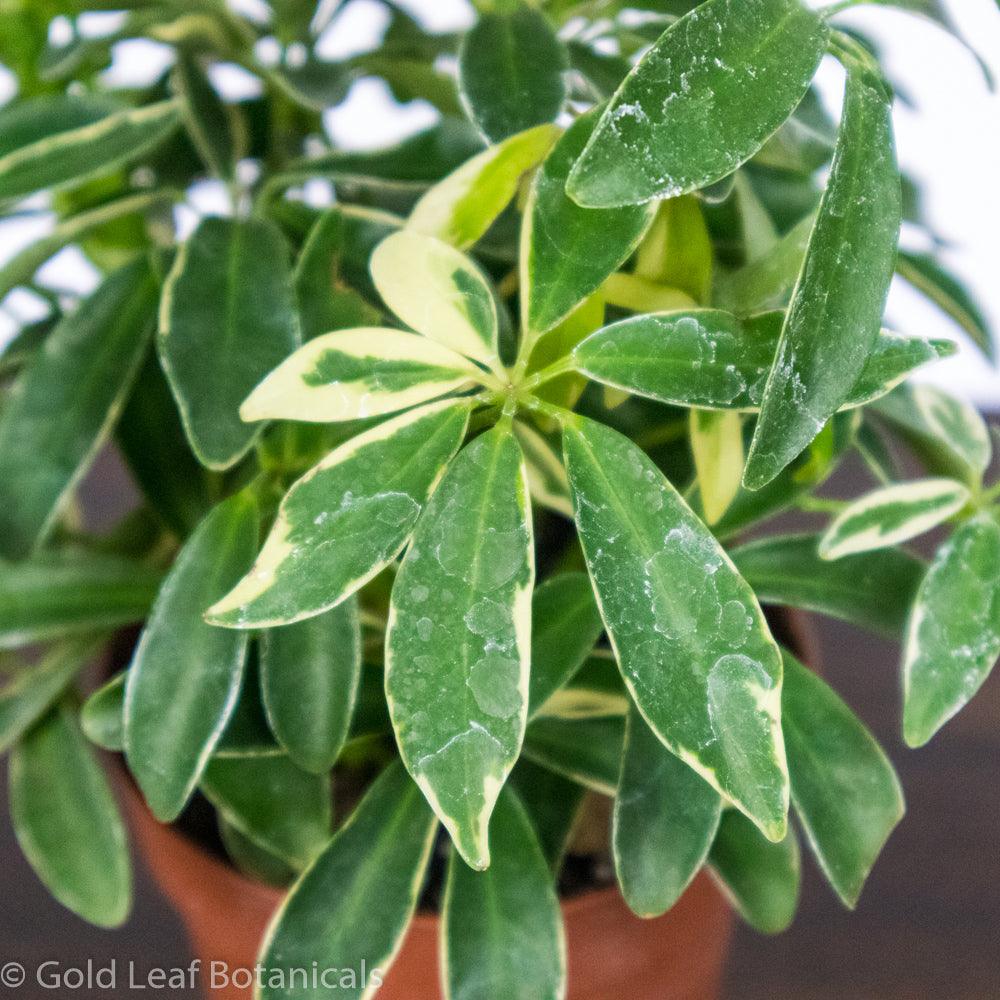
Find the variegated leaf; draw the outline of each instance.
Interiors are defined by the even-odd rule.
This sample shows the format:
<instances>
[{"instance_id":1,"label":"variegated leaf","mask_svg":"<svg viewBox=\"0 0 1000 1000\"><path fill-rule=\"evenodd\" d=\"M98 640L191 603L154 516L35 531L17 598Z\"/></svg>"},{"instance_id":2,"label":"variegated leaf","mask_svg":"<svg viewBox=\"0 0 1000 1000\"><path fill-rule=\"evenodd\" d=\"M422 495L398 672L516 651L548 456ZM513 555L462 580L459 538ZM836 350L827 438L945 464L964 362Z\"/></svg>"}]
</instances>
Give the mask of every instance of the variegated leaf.
<instances>
[{"instance_id":1,"label":"variegated leaf","mask_svg":"<svg viewBox=\"0 0 1000 1000\"><path fill-rule=\"evenodd\" d=\"M971 492L962 484L952 479L926 479L890 485L875 491L850 503L834 520L820 539L819 554L824 559L832 560L847 555L898 545L930 530L959 512L969 500Z\"/></svg>"},{"instance_id":2,"label":"variegated leaf","mask_svg":"<svg viewBox=\"0 0 1000 1000\"><path fill-rule=\"evenodd\" d=\"M532 587L535 579L531 520L521 452L510 429L501 425L476 438L455 460L422 516L393 588L386 643L386 692L402 758L469 865L482 870L490 864L487 837L490 816L506 777L520 752L528 711Z\"/></svg>"},{"instance_id":3,"label":"variegated leaf","mask_svg":"<svg viewBox=\"0 0 1000 1000\"><path fill-rule=\"evenodd\" d=\"M580 537L602 613L625 681L640 712L663 743L752 819L773 841L784 837L788 802L788 779L780 727L781 658L756 597L714 538L652 461L627 438L605 426L579 418L564 428L564 446Z\"/></svg>"},{"instance_id":4,"label":"variegated leaf","mask_svg":"<svg viewBox=\"0 0 1000 1000\"><path fill-rule=\"evenodd\" d=\"M523 176L541 162L559 135L556 125L544 124L513 136L473 157L433 187L418 202L407 221L407 228L438 238L460 249L468 248L481 237L514 197Z\"/></svg>"},{"instance_id":5,"label":"variegated leaf","mask_svg":"<svg viewBox=\"0 0 1000 1000\"><path fill-rule=\"evenodd\" d=\"M919 588L908 625L903 662L903 729L905 741L911 746L922 746L950 719L970 701L991 672L1000 654L1000 527L992 513L984 513L962 525L939 550Z\"/></svg>"},{"instance_id":6,"label":"variegated leaf","mask_svg":"<svg viewBox=\"0 0 1000 1000\"><path fill-rule=\"evenodd\" d=\"M243 421L282 419L321 422L345 421L381 415L404 409L469 386L482 374L476 366L449 349L418 335L388 328L374 327L340 331L313 338L283 362L252 391L239 410Z\"/></svg>"},{"instance_id":7,"label":"variegated leaf","mask_svg":"<svg viewBox=\"0 0 1000 1000\"><path fill-rule=\"evenodd\" d=\"M501 368L498 353L498 322L496 305L490 288L481 272L471 259L441 240L405 229L383 240L373 254L370 266L373 280L384 301L403 322L426 337L479 362L496 371Z\"/></svg>"},{"instance_id":8,"label":"variegated leaf","mask_svg":"<svg viewBox=\"0 0 1000 1000\"><path fill-rule=\"evenodd\" d=\"M251 571L206 614L212 623L239 628L257 628L288 624L316 615L340 603L393 561L404 546L430 494L464 438L469 415L468 403L444 400L393 418L338 447L294 484L282 502L275 523Z\"/></svg>"}]
</instances>

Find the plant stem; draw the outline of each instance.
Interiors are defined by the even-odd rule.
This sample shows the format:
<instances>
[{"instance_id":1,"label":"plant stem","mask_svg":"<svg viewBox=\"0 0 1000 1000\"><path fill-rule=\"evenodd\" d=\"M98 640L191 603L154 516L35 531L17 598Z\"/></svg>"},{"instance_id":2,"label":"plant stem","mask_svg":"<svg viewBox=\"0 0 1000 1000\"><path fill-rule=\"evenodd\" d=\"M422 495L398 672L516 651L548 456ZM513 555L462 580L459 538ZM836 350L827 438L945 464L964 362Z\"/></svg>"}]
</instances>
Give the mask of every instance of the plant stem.
<instances>
[{"instance_id":1,"label":"plant stem","mask_svg":"<svg viewBox=\"0 0 1000 1000\"><path fill-rule=\"evenodd\" d=\"M839 514L848 506L847 502L840 500L809 496L803 496L798 499L796 506L802 511L808 513L822 513Z\"/></svg>"},{"instance_id":2,"label":"plant stem","mask_svg":"<svg viewBox=\"0 0 1000 1000\"><path fill-rule=\"evenodd\" d=\"M568 356L560 359L526 379L519 387L523 392L531 391L544 383L574 370L572 361Z\"/></svg>"}]
</instances>

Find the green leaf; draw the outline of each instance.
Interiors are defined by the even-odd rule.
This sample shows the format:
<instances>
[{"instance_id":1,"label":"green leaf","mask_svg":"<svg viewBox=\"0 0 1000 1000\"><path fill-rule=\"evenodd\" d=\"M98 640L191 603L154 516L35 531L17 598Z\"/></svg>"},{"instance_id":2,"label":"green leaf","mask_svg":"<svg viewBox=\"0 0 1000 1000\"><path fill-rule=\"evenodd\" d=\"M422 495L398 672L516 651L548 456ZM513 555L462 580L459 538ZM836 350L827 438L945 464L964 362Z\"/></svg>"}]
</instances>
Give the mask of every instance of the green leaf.
<instances>
[{"instance_id":1,"label":"green leaf","mask_svg":"<svg viewBox=\"0 0 1000 1000\"><path fill-rule=\"evenodd\" d=\"M376 249L371 260L371 273L378 291L391 310L412 329L451 350L480 362L497 372L502 371L498 355L498 326L497 309L492 292L483 274L470 258L440 240L407 229L389 236Z\"/></svg>"},{"instance_id":2,"label":"green leaf","mask_svg":"<svg viewBox=\"0 0 1000 1000\"><path fill-rule=\"evenodd\" d=\"M567 94L562 72L569 66L567 53L543 13L524 2L511 4L502 11L484 13L465 36L459 54L459 83L461 98L470 117L488 141L496 143L534 126L554 121L561 111Z\"/></svg>"},{"instance_id":3,"label":"green leaf","mask_svg":"<svg viewBox=\"0 0 1000 1000\"><path fill-rule=\"evenodd\" d=\"M236 867L256 881L286 890L295 878L295 871L284 861L272 853L260 847L227 821L223 816L218 815L219 836L226 851Z\"/></svg>"},{"instance_id":4,"label":"green leaf","mask_svg":"<svg viewBox=\"0 0 1000 1000\"><path fill-rule=\"evenodd\" d=\"M523 176L542 162L561 131L556 126L546 124L527 130L485 150L464 163L423 195L414 208L407 222L407 228L423 234L436 237L460 249L466 249L479 240L511 201L518 190Z\"/></svg>"},{"instance_id":5,"label":"green leaf","mask_svg":"<svg viewBox=\"0 0 1000 1000\"><path fill-rule=\"evenodd\" d=\"M695 302L704 303L709 301L713 276L714 252L711 239L699 200L693 196L682 196L659 203L654 223L639 247L635 263L635 274L661 284L677 288L689 295Z\"/></svg>"},{"instance_id":6,"label":"green leaf","mask_svg":"<svg viewBox=\"0 0 1000 1000\"><path fill-rule=\"evenodd\" d=\"M617 92L569 179L568 193L581 205L602 207L643 202L658 196L673 197L715 183L749 159L793 112L807 90L827 46L827 23L796 0L747 0L736 7L728 0L709 0L671 26L630 73Z\"/></svg>"},{"instance_id":7,"label":"green leaf","mask_svg":"<svg viewBox=\"0 0 1000 1000\"><path fill-rule=\"evenodd\" d=\"M875 739L830 687L785 652L785 684L783 694L783 729L787 745L793 804L810 846L828 880L847 907L855 907L865 880L888 837L906 810L899 782L892 765Z\"/></svg>"},{"instance_id":8,"label":"green leaf","mask_svg":"<svg viewBox=\"0 0 1000 1000\"><path fill-rule=\"evenodd\" d=\"M28 560L13 564L0 563L0 649L17 647L70 635L112 630L143 619L156 595L162 575L156 570L126 559L93 553L67 552L42 552Z\"/></svg>"},{"instance_id":9,"label":"green leaf","mask_svg":"<svg viewBox=\"0 0 1000 1000\"><path fill-rule=\"evenodd\" d=\"M524 213L520 258L521 278L522 325L525 330L538 334L548 331L564 319L629 258L650 225L656 210L655 205L596 210L581 208L565 194L565 184L570 171L597 122L597 111L579 117L558 141L535 176Z\"/></svg>"},{"instance_id":10,"label":"green leaf","mask_svg":"<svg viewBox=\"0 0 1000 1000\"><path fill-rule=\"evenodd\" d=\"M800 881L800 853L796 836L791 827L781 842L771 843L764 839L756 828L737 812L730 810L724 813L710 855L710 866L730 900L747 923L762 934L776 934L786 930L793 920L798 900Z\"/></svg>"},{"instance_id":11,"label":"green leaf","mask_svg":"<svg viewBox=\"0 0 1000 1000\"><path fill-rule=\"evenodd\" d=\"M771 480L808 445L829 418L849 398L878 336L894 267L901 216L901 190L894 150L890 100L881 81L860 70L849 70L843 115L835 159L762 400L761 414L747 461L743 482L750 489L759 488Z\"/></svg>"},{"instance_id":12,"label":"green leaf","mask_svg":"<svg viewBox=\"0 0 1000 1000\"><path fill-rule=\"evenodd\" d=\"M120 107L107 97L79 94L51 94L12 101L0 108L0 157L4 157L28 146L93 124L108 116Z\"/></svg>"},{"instance_id":13,"label":"green leaf","mask_svg":"<svg viewBox=\"0 0 1000 1000\"><path fill-rule=\"evenodd\" d=\"M0 270L0 301L16 286L27 284L38 269L61 248L80 240L109 222L135 215L171 201L176 196L171 192L162 190L126 196L88 210L80 212L60 222L50 233L12 257Z\"/></svg>"},{"instance_id":14,"label":"green leaf","mask_svg":"<svg viewBox=\"0 0 1000 1000\"><path fill-rule=\"evenodd\" d=\"M991 514L983 513L961 526L937 552L918 590L908 626L903 657L904 737L909 746L921 746L971 700L990 673L1000 653L1000 526Z\"/></svg>"},{"instance_id":15,"label":"green leaf","mask_svg":"<svg viewBox=\"0 0 1000 1000\"><path fill-rule=\"evenodd\" d=\"M291 624L333 608L393 562L405 545L433 488L463 441L469 417L469 404L447 400L395 417L338 447L294 484L282 502L275 523L250 573L206 614L210 622L238 629Z\"/></svg>"},{"instance_id":16,"label":"green leaf","mask_svg":"<svg viewBox=\"0 0 1000 1000\"><path fill-rule=\"evenodd\" d=\"M325 334L308 341L261 381L238 409L243 421L279 419L319 422L336 422L379 416L417 405L448 393L468 388L483 375L480 369L462 356L422 336L390 328L362 328Z\"/></svg>"},{"instance_id":17,"label":"green leaf","mask_svg":"<svg viewBox=\"0 0 1000 1000\"><path fill-rule=\"evenodd\" d=\"M337 996L359 1000L373 993L375 972L384 975L394 959L413 915L438 823L401 765L393 763L376 780L350 818L293 888L271 922L258 961L263 968L261 1000L315 1000L315 991L292 971L311 968L314 961L323 969L368 970L369 983L338 984Z\"/></svg>"},{"instance_id":18,"label":"green leaf","mask_svg":"<svg viewBox=\"0 0 1000 1000\"><path fill-rule=\"evenodd\" d=\"M738 536L749 528L787 509L828 479L855 444L858 427L861 423L860 410L849 410L837 414L801 455L765 487L757 491L751 491L741 488L726 512L712 529L721 540ZM747 443L749 423L744 431L744 442Z\"/></svg>"},{"instance_id":19,"label":"green leaf","mask_svg":"<svg viewBox=\"0 0 1000 1000\"><path fill-rule=\"evenodd\" d=\"M843 620L889 636L899 636L924 570L923 562L901 550L887 549L847 556L831 562L821 559L818 552L818 537L814 535L769 536L743 545L731 552L733 562L764 603L802 608Z\"/></svg>"},{"instance_id":20,"label":"green leaf","mask_svg":"<svg viewBox=\"0 0 1000 1000\"><path fill-rule=\"evenodd\" d=\"M799 275L815 224L815 216L811 213L800 221L769 250L736 270L722 274L717 278L714 289L714 303L721 308L743 315L750 315L765 309L771 309L785 305Z\"/></svg>"},{"instance_id":21,"label":"green leaf","mask_svg":"<svg viewBox=\"0 0 1000 1000\"><path fill-rule=\"evenodd\" d=\"M784 836L789 789L780 730L781 661L756 597L717 542L651 460L627 438L600 424L582 420L564 428L564 446L580 537L604 620L629 691L647 722L666 746L761 826L766 835L776 840Z\"/></svg>"},{"instance_id":22,"label":"green leaf","mask_svg":"<svg viewBox=\"0 0 1000 1000\"><path fill-rule=\"evenodd\" d=\"M124 749L124 731L123 718L126 674L123 670L89 696L81 708L80 717L81 728L85 736L96 745L106 750L120 752Z\"/></svg>"},{"instance_id":23,"label":"green leaf","mask_svg":"<svg viewBox=\"0 0 1000 1000\"><path fill-rule=\"evenodd\" d=\"M739 491L744 458L742 421L738 413L695 409L690 410L689 436L696 469L699 492L706 523L713 525L721 519Z\"/></svg>"},{"instance_id":24,"label":"green leaf","mask_svg":"<svg viewBox=\"0 0 1000 1000\"><path fill-rule=\"evenodd\" d=\"M21 668L0 690L0 753L5 752L47 711L83 668L92 661L103 645L104 638L87 637L65 642L51 648L39 663Z\"/></svg>"},{"instance_id":25,"label":"green leaf","mask_svg":"<svg viewBox=\"0 0 1000 1000\"><path fill-rule=\"evenodd\" d=\"M886 421L907 441L930 472L959 479L971 486L979 485L991 459L992 449L988 429L983 419L973 407L929 385L900 386L895 392L875 403L874 412Z\"/></svg>"},{"instance_id":26,"label":"green leaf","mask_svg":"<svg viewBox=\"0 0 1000 1000\"><path fill-rule=\"evenodd\" d=\"M203 609L233 585L249 564L257 543L258 513L256 502L246 494L238 494L216 507L188 539L162 585L135 652L126 683L125 722L125 746L127 762L154 814L162 821L174 820L186 804L235 706L247 651L247 634L213 627L202 622Z\"/></svg>"},{"instance_id":27,"label":"green leaf","mask_svg":"<svg viewBox=\"0 0 1000 1000\"><path fill-rule=\"evenodd\" d=\"M563 998L566 986L566 948L560 907L547 862L526 810L514 792L507 787L500 796L490 830L493 861L487 872L472 871L454 851L449 859L442 915L442 982L449 1000L492 1000L497 997Z\"/></svg>"},{"instance_id":28,"label":"green leaf","mask_svg":"<svg viewBox=\"0 0 1000 1000\"><path fill-rule=\"evenodd\" d=\"M556 874L561 867L585 793L583 787L522 756L512 772L507 786L516 790L529 815L540 846L551 870Z\"/></svg>"},{"instance_id":29,"label":"green leaf","mask_svg":"<svg viewBox=\"0 0 1000 1000\"><path fill-rule=\"evenodd\" d=\"M531 673L529 685L529 719L537 714L552 694L561 689L577 671L591 652L603 629L603 625L589 580L584 573L565 573L550 578L535 590L532 600Z\"/></svg>"},{"instance_id":30,"label":"green leaf","mask_svg":"<svg viewBox=\"0 0 1000 1000\"><path fill-rule=\"evenodd\" d=\"M393 216L371 210L336 204L321 215L311 230L297 262L294 281L304 341L334 330L377 325L382 319L380 312L366 301L361 293L370 255L376 244L399 227ZM362 259L363 269L358 266Z\"/></svg>"},{"instance_id":31,"label":"green leaf","mask_svg":"<svg viewBox=\"0 0 1000 1000\"><path fill-rule=\"evenodd\" d=\"M767 377L779 342L783 312L766 313L741 321L729 313L711 309L695 309L635 316L613 323L594 333L577 346L572 355L575 368L596 381L662 402L701 408L752 411L760 407ZM878 338L843 407L857 407L887 393L915 368L953 353L954 345L949 341L904 337L884 331Z\"/></svg>"},{"instance_id":32,"label":"green leaf","mask_svg":"<svg viewBox=\"0 0 1000 1000\"><path fill-rule=\"evenodd\" d=\"M261 641L261 674L264 703L271 728L294 762L306 771L322 775L333 766L347 738L361 674L361 641L357 602L349 599L333 610L305 621L264 632Z\"/></svg>"},{"instance_id":33,"label":"green leaf","mask_svg":"<svg viewBox=\"0 0 1000 1000\"><path fill-rule=\"evenodd\" d=\"M113 425L140 364L152 327L155 305L155 288L149 268L141 260L111 274L99 288L51 331L37 356L23 373L0 416L0 481L5 485L4 501L0 509L0 555L10 558L24 558L51 530L64 502L89 465Z\"/></svg>"},{"instance_id":34,"label":"green leaf","mask_svg":"<svg viewBox=\"0 0 1000 1000\"><path fill-rule=\"evenodd\" d=\"M611 650L598 647L567 683L547 699L538 712L539 716L558 718L562 720L580 720L599 719L614 716L624 718L628 713L630 701L624 682Z\"/></svg>"},{"instance_id":35,"label":"green leaf","mask_svg":"<svg viewBox=\"0 0 1000 1000\"><path fill-rule=\"evenodd\" d=\"M191 532L211 506L209 474L191 452L173 396L155 351L150 349L140 369L116 427L116 438L131 473L149 503L166 525L182 538Z\"/></svg>"},{"instance_id":36,"label":"green leaf","mask_svg":"<svg viewBox=\"0 0 1000 1000\"><path fill-rule=\"evenodd\" d=\"M325 776L309 774L295 766L287 757L277 756L239 760L215 759L209 762L201 778L201 789L228 823L258 846L271 852L298 870L307 866L331 838L332 796L329 779Z\"/></svg>"},{"instance_id":37,"label":"green leaf","mask_svg":"<svg viewBox=\"0 0 1000 1000\"><path fill-rule=\"evenodd\" d=\"M673 906L707 859L721 816L721 799L714 789L686 765L666 749L633 706L627 722L623 766L614 808L613 842L616 876L627 904L640 917L657 917Z\"/></svg>"},{"instance_id":38,"label":"green leaf","mask_svg":"<svg viewBox=\"0 0 1000 1000\"><path fill-rule=\"evenodd\" d=\"M0 201L19 198L41 190L54 190L82 182L142 155L160 143L176 126L180 114L175 101L165 101L143 107L119 111L82 125L76 124L11 149L9 141L0 160Z\"/></svg>"},{"instance_id":39,"label":"green leaf","mask_svg":"<svg viewBox=\"0 0 1000 1000\"><path fill-rule=\"evenodd\" d=\"M625 721L622 717L607 716L603 718L572 720L544 717L533 720L527 729L524 744L524 757L598 793L613 797L617 790L622 761Z\"/></svg>"},{"instance_id":40,"label":"green leaf","mask_svg":"<svg viewBox=\"0 0 1000 1000\"><path fill-rule=\"evenodd\" d=\"M227 181L233 180L243 138L236 133L239 123L234 111L223 103L199 62L189 50L182 48L178 52L172 78L173 89L179 100L181 112L186 129L201 159L213 174Z\"/></svg>"},{"instance_id":41,"label":"green leaf","mask_svg":"<svg viewBox=\"0 0 1000 1000\"><path fill-rule=\"evenodd\" d=\"M528 710L532 589L535 580L531 521L521 452L509 428L500 426L476 438L453 462L421 517L394 584L386 642L386 694L402 758L469 865L480 870L489 866L488 823L501 788L520 751Z\"/></svg>"},{"instance_id":42,"label":"green leaf","mask_svg":"<svg viewBox=\"0 0 1000 1000\"><path fill-rule=\"evenodd\" d=\"M973 296L957 277L946 269L939 260L929 254L919 254L899 251L896 261L896 273L935 304L958 325L983 352L990 360L995 358L994 336L988 320Z\"/></svg>"},{"instance_id":43,"label":"green leaf","mask_svg":"<svg viewBox=\"0 0 1000 1000\"><path fill-rule=\"evenodd\" d=\"M213 753L212 759L243 759L253 757L271 757L284 756L283 748L279 745L270 729L263 704L260 663L260 643L250 642L248 653L236 702Z\"/></svg>"},{"instance_id":44,"label":"green leaf","mask_svg":"<svg viewBox=\"0 0 1000 1000\"><path fill-rule=\"evenodd\" d=\"M445 118L434 126L389 148L370 151L335 151L293 163L289 175L278 175L287 183L298 183L316 176L327 177L337 182L363 185L372 181L399 187L422 187L436 182L444 175L456 170L483 149L482 139L473 127L462 119Z\"/></svg>"},{"instance_id":45,"label":"green leaf","mask_svg":"<svg viewBox=\"0 0 1000 1000\"><path fill-rule=\"evenodd\" d=\"M227 469L248 452L261 429L241 422L240 405L259 381L296 349L301 340L295 308L287 248L277 227L265 219L205 218L178 252L162 295L158 344L161 360L177 402L184 426L195 455L210 469Z\"/></svg>"},{"instance_id":46,"label":"green leaf","mask_svg":"<svg viewBox=\"0 0 1000 1000\"><path fill-rule=\"evenodd\" d=\"M131 908L131 869L125 829L106 779L79 731L75 719L66 707L55 710L25 736L11 756L9 778L10 809L15 835L32 868L57 900L85 920L102 927L120 927Z\"/></svg>"},{"instance_id":47,"label":"green leaf","mask_svg":"<svg viewBox=\"0 0 1000 1000\"><path fill-rule=\"evenodd\" d=\"M513 426L525 460L528 486L532 502L547 508L572 520L573 512L567 476L558 452L544 435L525 423L519 421Z\"/></svg>"},{"instance_id":48,"label":"green leaf","mask_svg":"<svg viewBox=\"0 0 1000 1000\"><path fill-rule=\"evenodd\" d=\"M818 551L821 558L831 560L847 555L895 546L927 532L959 512L969 501L970 491L958 481L947 479L925 479L894 484L872 492L852 502L834 519L821 538Z\"/></svg>"}]
</instances>

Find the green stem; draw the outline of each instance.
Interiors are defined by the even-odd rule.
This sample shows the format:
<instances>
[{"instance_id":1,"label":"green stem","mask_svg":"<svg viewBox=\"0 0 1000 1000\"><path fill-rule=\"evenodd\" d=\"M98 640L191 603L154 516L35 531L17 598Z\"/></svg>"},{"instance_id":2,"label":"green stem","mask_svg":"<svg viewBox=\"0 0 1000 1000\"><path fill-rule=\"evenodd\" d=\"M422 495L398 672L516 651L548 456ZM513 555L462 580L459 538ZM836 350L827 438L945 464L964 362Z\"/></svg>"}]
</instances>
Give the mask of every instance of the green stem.
<instances>
[{"instance_id":1,"label":"green stem","mask_svg":"<svg viewBox=\"0 0 1000 1000\"><path fill-rule=\"evenodd\" d=\"M546 382L574 370L574 366L571 358L566 356L529 377L517 387L522 391L529 392Z\"/></svg>"},{"instance_id":2,"label":"green stem","mask_svg":"<svg viewBox=\"0 0 1000 1000\"><path fill-rule=\"evenodd\" d=\"M808 513L821 513L838 514L842 512L848 505L846 501L809 496L803 496L797 500L796 505L799 510Z\"/></svg>"}]
</instances>

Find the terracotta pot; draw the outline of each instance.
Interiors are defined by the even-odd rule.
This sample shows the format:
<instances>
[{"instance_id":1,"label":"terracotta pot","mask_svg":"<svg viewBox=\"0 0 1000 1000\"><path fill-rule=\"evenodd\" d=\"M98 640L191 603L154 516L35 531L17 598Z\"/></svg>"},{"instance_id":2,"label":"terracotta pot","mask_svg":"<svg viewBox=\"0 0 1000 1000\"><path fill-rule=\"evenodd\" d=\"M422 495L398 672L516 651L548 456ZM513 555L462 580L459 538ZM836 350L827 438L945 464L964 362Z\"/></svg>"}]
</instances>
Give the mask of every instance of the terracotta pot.
<instances>
[{"instance_id":1,"label":"terracotta pot","mask_svg":"<svg viewBox=\"0 0 1000 1000\"><path fill-rule=\"evenodd\" d=\"M718 997L733 921L730 909L711 879L702 871L670 913L654 920L637 919L625 905L616 886L588 893L563 903L569 961L569 1000L603 1000L624 995L633 1000L714 1000ZM157 823L130 781L124 791L135 839L155 879L186 925L195 957L202 959L202 969L211 969L211 962L225 963L226 969L252 969L268 921L283 896L281 892L254 882L207 853L174 828ZM377 995L379 1000L440 1000L438 965L438 917L419 914L413 921L402 948ZM206 991L213 1000L248 1000L252 991L230 987ZM207 987L211 977L203 974L200 981Z\"/></svg>"},{"instance_id":2,"label":"terracotta pot","mask_svg":"<svg viewBox=\"0 0 1000 1000\"><path fill-rule=\"evenodd\" d=\"M616 886L587 893L562 903L569 961L568 1000L604 1000L625 995L631 1000L717 1000L733 925L732 911L707 873L702 871L675 906L664 916L650 920L639 919L627 908ZM121 782L135 839L153 876L186 925L195 955L208 970L214 960L229 969L253 969L264 932L284 893L248 879L231 866L212 856L173 827L162 825L149 812L131 779ZM378 995L378 1000L439 1000L438 917L417 915ZM804 614L775 608L769 615L774 633L815 670L819 654L814 634ZM230 987L207 990L212 1000L249 1000L252 990ZM207 988L211 980L204 975L201 980Z\"/></svg>"}]
</instances>

